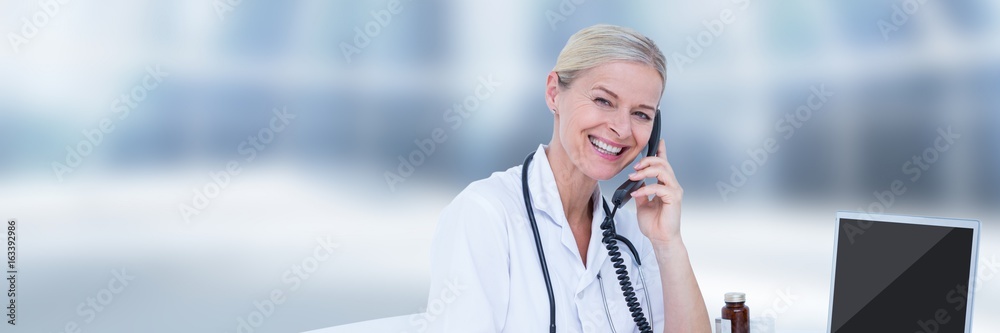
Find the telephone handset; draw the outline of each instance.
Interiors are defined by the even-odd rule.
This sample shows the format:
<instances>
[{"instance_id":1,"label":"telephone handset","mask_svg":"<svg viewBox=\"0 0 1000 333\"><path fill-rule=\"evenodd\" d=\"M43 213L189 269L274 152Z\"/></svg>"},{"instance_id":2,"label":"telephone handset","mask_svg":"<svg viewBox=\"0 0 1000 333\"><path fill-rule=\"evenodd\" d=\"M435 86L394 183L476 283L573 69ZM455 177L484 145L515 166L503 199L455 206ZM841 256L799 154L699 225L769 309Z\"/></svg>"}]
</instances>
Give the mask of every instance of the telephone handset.
<instances>
[{"instance_id":1,"label":"telephone handset","mask_svg":"<svg viewBox=\"0 0 1000 333\"><path fill-rule=\"evenodd\" d=\"M652 332L652 328L643 313L642 308L635 293L627 270L616 242L620 241L628 247L637 265L641 266L639 255L633 244L626 238L617 234L613 219L616 211L631 199L631 193L640 188L644 180L628 180L617 188L612 198L613 209L609 210L605 201L604 206L606 216L601 226L603 236L602 241L608 251L609 259L612 263L627 305L640 332L645 333ZM659 142L660 130L660 111L656 110L653 127L647 146L647 157L655 156ZM647 294L647 303L649 298Z\"/></svg>"},{"instance_id":2,"label":"telephone handset","mask_svg":"<svg viewBox=\"0 0 1000 333\"><path fill-rule=\"evenodd\" d=\"M612 203L618 208L626 204L631 198L630 194L639 188L643 182L642 180L628 180L618 187L612 198ZM655 156L659 142L660 132L660 111L656 110L652 132L649 140L647 144L647 157Z\"/></svg>"}]
</instances>

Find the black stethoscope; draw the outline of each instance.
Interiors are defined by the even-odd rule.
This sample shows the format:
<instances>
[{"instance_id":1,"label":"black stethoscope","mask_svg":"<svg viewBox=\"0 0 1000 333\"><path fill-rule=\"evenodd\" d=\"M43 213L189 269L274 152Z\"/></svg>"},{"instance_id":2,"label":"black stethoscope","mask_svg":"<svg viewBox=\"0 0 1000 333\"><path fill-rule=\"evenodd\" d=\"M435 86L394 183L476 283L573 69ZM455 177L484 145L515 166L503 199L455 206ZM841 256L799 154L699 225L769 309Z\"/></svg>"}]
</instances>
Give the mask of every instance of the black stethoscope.
<instances>
[{"instance_id":1,"label":"black stethoscope","mask_svg":"<svg viewBox=\"0 0 1000 333\"><path fill-rule=\"evenodd\" d=\"M644 333L652 333L652 328L644 315L640 304L636 296L625 265L616 242L620 241L628 247L639 272L640 281L645 285L638 253L633 244L625 237L617 234L613 218L618 209L626 203L631 198L630 194L641 186L642 182L629 180L623 184L616 190L612 199L615 207L610 210L606 200L602 197L602 202L606 217L600 226L602 230L602 240L608 252L628 307L639 330ZM522 166L522 189L527 214L531 226L548 295L550 307L550 333L556 333L554 294L545 256L533 210L528 182L528 167L534 156L533 151L526 158ZM659 140L660 118L660 113L658 109L655 115L653 129L648 145L647 156L655 156L656 146ZM604 294L603 283L599 282L609 322L613 324ZM646 296L647 303L650 299L647 291ZM600 282L601 276L597 276Z\"/></svg>"}]
</instances>

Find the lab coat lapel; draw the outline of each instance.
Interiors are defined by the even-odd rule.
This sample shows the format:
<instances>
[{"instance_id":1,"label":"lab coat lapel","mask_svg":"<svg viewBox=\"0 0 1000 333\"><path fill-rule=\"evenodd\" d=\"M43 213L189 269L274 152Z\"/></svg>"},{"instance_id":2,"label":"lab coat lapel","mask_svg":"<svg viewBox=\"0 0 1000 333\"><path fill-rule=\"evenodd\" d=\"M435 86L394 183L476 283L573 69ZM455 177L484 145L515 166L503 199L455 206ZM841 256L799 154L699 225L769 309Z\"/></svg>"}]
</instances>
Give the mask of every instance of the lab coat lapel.
<instances>
[{"instance_id":1,"label":"lab coat lapel","mask_svg":"<svg viewBox=\"0 0 1000 333\"><path fill-rule=\"evenodd\" d=\"M602 231L600 225L603 221L606 215L603 207L603 196L598 185L593 195L594 200L592 226L590 242L588 246L588 254L586 271L577 288L577 292L580 292L595 281L596 277L607 262L608 254L602 242Z\"/></svg>"},{"instance_id":2,"label":"lab coat lapel","mask_svg":"<svg viewBox=\"0 0 1000 333\"><path fill-rule=\"evenodd\" d=\"M541 211L548 216L550 220L560 228L560 241L567 252L572 254L572 260L579 263L580 254L572 230L569 226L552 170L544 150L545 145L539 145L529 169L529 184L533 203L537 211ZM583 264L575 264L575 274L580 274L584 272ZM590 249L592 245L588 248L588 257L590 257Z\"/></svg>"},{"instance_id":3,"label":"lab coat lapel","mask_svg":"<svg viewBox=\"0 0 1000 333\"><path fill-rule=\"evenodd\" d=\"M560 227L567 225L567 223L553 174L544 149L546 145L539 145L529 169L528 181L530 189L529 190L534 208L536 212L542 212L550 218L546 219Z\"/></svg>"}]
</instances>

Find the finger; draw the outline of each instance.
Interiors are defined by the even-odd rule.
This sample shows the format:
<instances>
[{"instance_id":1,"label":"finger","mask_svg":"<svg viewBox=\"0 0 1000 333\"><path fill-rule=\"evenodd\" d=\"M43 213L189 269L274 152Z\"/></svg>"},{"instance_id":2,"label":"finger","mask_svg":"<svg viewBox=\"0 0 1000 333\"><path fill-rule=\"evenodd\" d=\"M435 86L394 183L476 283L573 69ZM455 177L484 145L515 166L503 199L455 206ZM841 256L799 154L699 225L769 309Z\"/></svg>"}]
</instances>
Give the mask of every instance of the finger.
<instances>
[{"instance_id":1,"label":"finger","mask_svg":"<svg viewBox=\"0 0 1000 333\"><path fill-rule=\"evenodd\" d=\"M646 205L651 200L645 195L634 196L635 192L633 192L633 197L635 198L637 207L642 207ZM646 183L643 183L637 191L642 188L646 187Z\"/></svg>"},{"instance_id":2,"label":"finger","mask_svg":"<svg viewBox=\"0 0 1000 333\"><path fill-rule=\"evenodd\" d=\"M677 190L660 184L655 184L653 185L645 186L635 191L631 194L634 198L638 198L640 196L644 197L649 195L653 195L659 198L665 203L669 203L673 202L675 198L679 198L680 194Z\"/></svg>"},{"instance_id":3,"label":"finger","mask_svg":"<svg viewBox=\"0 0 1000 333\"><path fill-rule=\"evenodd\" d=\"M654 177L657 181L653 184L665 186L669 188L680 188L680 184L674 179L667 176L666 177L664 173L660 173L655 175L651 175L650 177ZM644 180L644 176L640 175L636 177L639 178L638 181Z\"/></svg>"},{"instance_id":4,"label":"finger","mask_svg":"<svg viewBox=\"0 0 1000 333\"><path fill-rule=\"evenodd\" d=\"M665 146L665 141L664 139L660 139L658 143L658 147L656 156L659 157L664 158L662 159L667 160L667 158Z\"/></svg>"},{"instance_id":5,"label":"finger","mask_svg":"<svg viewBox=\"0 0 1000 333\"><path fill-rule=\"evenodd\" d=\"M657 163L654 165L648 166L629 175L628 178L631 180L639 180L647 178L655 178L659 183L671 185L678 184L678 182L672 170L666 163Z\"/></svg>"},{"instance_id":6,"label":"finger","mask_svg":"<svg viewBox=\"0 0 1000 333\"><path fill-rule=\"evenodd\" d=\"M632 197L644 196L649 195L653 195L660 197L664 200L668 200L672 198L676 198L679 199L684 197L684 190L680 186L676 186L661 184L653 184L638 189L631 193Z\"/></svg>"},{"instance_id":7,"label":"finger","mask_svg":"<svg viewBox=\"0 0 1000 333\"><path fill-rule=\"evenodd\" d=\"M641 158L639 162L633 167L637 170L645 167L649 165L659 164L663 164L667 166L669 170L673 171L672 167L669 162L666 156L665 145L664 141L662 139L659 145L658 152L656 156L649 156Z\"/></svg>"},{"instance_id":8,"label":"finger","mask_svg":"<svg viewBox=\"0 0 1000 333\"><path fill-rule=\"evenodd\" d=\"M648 188L644 189L641 189L637 190L630 194L637 200L642 197L645 201L650 201L656 199L649 199L649 196L652 195L655 197L658 197L656 192L652 189Z\"/></svg>"},{"instance_id":9,"label":"finger","mask_svg":"<svg viewBox=\"0 0 1000 333\"><path fill-rule=\"evenodd\" d=\"M635 199L637 200L637 205L640 204L640 200L646 201L648 202L649 201L648 194L642 194L648 191L646 190L647 186L644 182L639 188L629 194Z\"/></svg>"},{"instance_id":10,"label":"finger","mask_svg":"<svg viewBox=\"0 0 1000 333\"><path fill-rule=\"evenodd\" d=\"M629 174L628 178L631 180L641 180L647 178L653 178L659 180L661 175L667 173L668 171L666 167L662 165L652 165L641 169Z\"/></svg>"}]
</instances>

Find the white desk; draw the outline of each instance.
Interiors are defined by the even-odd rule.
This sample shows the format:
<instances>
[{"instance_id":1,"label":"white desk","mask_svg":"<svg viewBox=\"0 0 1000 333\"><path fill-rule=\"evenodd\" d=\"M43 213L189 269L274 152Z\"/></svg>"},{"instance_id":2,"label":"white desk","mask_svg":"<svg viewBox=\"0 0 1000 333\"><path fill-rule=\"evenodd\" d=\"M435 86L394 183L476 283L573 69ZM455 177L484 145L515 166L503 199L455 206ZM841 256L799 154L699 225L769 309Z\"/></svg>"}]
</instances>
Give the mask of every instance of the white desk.
<instances>
[{"instance_id":1,"label":"white desk","mask_svg":"<svg viewBox=\"0 0 1000 333\"><path fill-rule=\"evenodd\" d=\"M401 316L393 317L372 320L332 327L325 328L306 332L304 333L353 333L357 332L374 333L391 333L416 332L416 328L410 324L409 319L412 315L405 315ZM776 333L823 333L816 331L799 331L781 330Z\"/></svg>"},{"instance_id":2,"label":"white desk","mask_svg":"<svg viewBox=\"0 0 1000 333\"><path fill-rule=\"evenodd\" d=\"M402 315L404 316L391 317L366 321L344 325L331 327L305 332L306 333L351 333L358 332L387 333L415 332L416 329L410 325L408 319L413 315Z\"/></svg>"}]
</instances>

